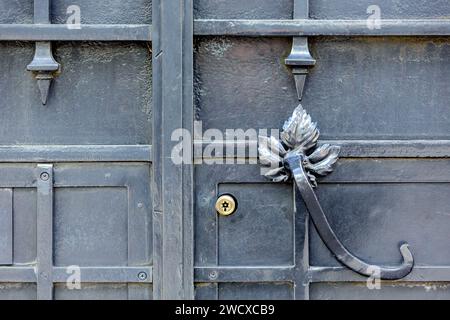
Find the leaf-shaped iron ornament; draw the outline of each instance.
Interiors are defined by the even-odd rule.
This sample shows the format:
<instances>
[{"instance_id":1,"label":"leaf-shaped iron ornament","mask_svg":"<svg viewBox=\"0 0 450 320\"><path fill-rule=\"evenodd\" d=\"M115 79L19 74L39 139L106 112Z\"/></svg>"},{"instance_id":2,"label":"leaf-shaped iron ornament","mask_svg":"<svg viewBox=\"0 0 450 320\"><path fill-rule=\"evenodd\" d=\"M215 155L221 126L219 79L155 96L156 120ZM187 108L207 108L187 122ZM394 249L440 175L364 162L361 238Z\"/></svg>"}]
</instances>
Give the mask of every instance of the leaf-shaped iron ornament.
<instances>
[{"instance_id":1,"label":"leaf-shaped iron ornament","mask_svg":"<svg viewBox=\"0 0 450 320\"><path fill-rule=\"evenodd\" d=\"M269 167L264 175L275 182L285 182L293 178L304 201L314 224L321 238L336 258L343 264L361 275L377 277L387 280L395 280L403 278L413 270L414 259L406 242L399 247L404 262L398 267L382 267L369 264L356 257L345 248L332 229L316 195L313 188L317 187L317 178L331 173L339 155L340 147L327 144L318 146L319 131L316 123L312 122L310 115L299 105L294 111L292 116L284 124L280 141L274 137L259 136L259 159L262 166Z\"/></svg>"},{"instance_id":2,"label":"leaf-shaped iron ornament","mask_svg":"<svg viewBox=\"0 0 450 320\"><path fill-rule=\"evenodd\" d=\"M261 165L272 168L264 175L273 181L278 182L288 181L291 177L291 171L285 167L284 159L298 155L302 157L302 165L306 169L309 180L313 187L317 186L316 177L325 176L333 171L333 167L338 158L340 147L325 144L317 148L317 144L320 133L317 127L317 124L312 122L310 115L299 105L294 111L293 115L285 122L281 136L281 142L273 137L259 136L259 156Z\"/></svg>"}]
</instances>

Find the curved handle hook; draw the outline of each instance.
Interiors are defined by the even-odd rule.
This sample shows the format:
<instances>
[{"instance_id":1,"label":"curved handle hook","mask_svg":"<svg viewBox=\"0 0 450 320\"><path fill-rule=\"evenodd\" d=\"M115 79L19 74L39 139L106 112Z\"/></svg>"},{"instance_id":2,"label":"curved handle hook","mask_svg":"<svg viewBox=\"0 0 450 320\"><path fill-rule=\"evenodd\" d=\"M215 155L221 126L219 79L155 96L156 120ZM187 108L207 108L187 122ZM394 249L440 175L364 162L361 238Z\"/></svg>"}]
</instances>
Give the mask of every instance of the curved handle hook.
<instances>
[{"instance_id":1,"label":"curved handle hook","mask_svg":"<svg viewBox=\"0 0 450 320\"><path fill-rule=\"evenodd\" d=\"M291 171L299 191L312 218L314 224L321 238L329 249L341 263L358 273L365 276L372 276L374 271L374 266L367 263L356 257L345 248L332 229L312 187L309 182L308 177L302 165L303 160L301 155L286 157L284 161ZM403 258L403 264L397 267L377 267L380 271L380 278L384 280L397 280L405 277L412 271L414 263L414 258L406 243L400 246L400 251Z\"/></svg>"}]
</instances>

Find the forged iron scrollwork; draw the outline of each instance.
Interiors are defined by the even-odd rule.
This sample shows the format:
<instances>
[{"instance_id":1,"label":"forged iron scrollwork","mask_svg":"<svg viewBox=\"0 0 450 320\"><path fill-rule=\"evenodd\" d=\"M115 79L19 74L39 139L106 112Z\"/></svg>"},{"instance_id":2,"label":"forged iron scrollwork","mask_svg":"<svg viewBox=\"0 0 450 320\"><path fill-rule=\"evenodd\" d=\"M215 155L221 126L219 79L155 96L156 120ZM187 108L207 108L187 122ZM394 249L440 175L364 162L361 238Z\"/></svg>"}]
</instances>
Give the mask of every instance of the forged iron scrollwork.
<instances>
[{"instance_id":1,"label":"forged iron scrollwork","mask_svg":"<svg viewBox=\"0 0 450 320\"><path fill-rule=\"evenodd\" d=\"M340 262L361 275L371 276L375 273L385 280L395 280L403 278L411 272L414 264L414 259L406 242L399 247L404 262L398 267L381 267L372 265L361 260L348 251L340 241L332 229L316 195L313 188L317 186L317 177L324 176L332 172L340 151L340 147L327 144L318 146L319 131L316 123L312 122L310 115L300 105L295 109L291 118L284 124L280 141L274 137L268 137L260 136L258 148L260 163L269 168L265 176L275 182L284 182L293 178L304 201L314 224L321 238L329 249Z\"/></svg>"}]
</instances>

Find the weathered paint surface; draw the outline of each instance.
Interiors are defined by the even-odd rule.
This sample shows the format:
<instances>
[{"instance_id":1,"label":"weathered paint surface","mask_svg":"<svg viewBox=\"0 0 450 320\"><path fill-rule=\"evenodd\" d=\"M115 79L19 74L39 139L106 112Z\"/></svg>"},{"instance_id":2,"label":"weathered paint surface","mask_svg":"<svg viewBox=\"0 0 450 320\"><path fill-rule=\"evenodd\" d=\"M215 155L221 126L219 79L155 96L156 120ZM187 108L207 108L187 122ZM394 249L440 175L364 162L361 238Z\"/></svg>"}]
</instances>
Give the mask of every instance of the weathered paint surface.
<instances>
[{"instance_id":1,"label":"weathered paint surface","mask_svg":"<svg viewBox=\"0 0 450 320\"><path fill-rule=\"evenodd\" d=\"M151 144L151 54L147 44L95 43L59 43L54 45L55 58L62 64L61 73L53 82L47 107L43 108L38 98L39 92L32 76L24 69L33 56L33 44L27 43L0 42L0 68L5 71L0 81L2 96L0 107L4 113L0 120L0 143L6 144Z\"/></svg>"},{"instance_id":2,"label":"weathered paint surface","mask_svg":"<svg viewBox=\"0 0 450 320\"><path fill-rule=\"evenodd\" d=\"M195 228L196 298L201 299L254 298L361 299L448 299L448 268L434 267L449 265L450 259L446 245L450 222L448 210L448 162L449 117L450 41L448 37L322 37L309 37L310 50L317 63L308 76L302 103L320 127L322 138L333 144L343 144L342 157L333 174L319 181L317 194L333 229L346 247L361 259L378 265L395 266L402 260L397 248L400 241L408 242L416 260L416 267L410 276L399 282L382 282L381 290L368 290L365 278L344 269L330 253L307 218L307 211L301 198L289 184L270 185L261 177L258 165L206 165L197 159L195 178L196 191ZM292 42L290 38L203 36L195 38L195 107L197 120L202 120L203 130L235 128L249 129L280 128L298 102L291 70L284 66L284 59L290 52ZM450 13L448 1L381 1L382 18L447 18ZM366 19L369 1L310 1L310 16L319 19ZM222 1L198 1L196 15L200 19L267 18L280 18L284 12L257 12L249 10L238 14L235 6L226 9ZM217 195L229 193L237 197L238 211L230 217L216 217L214 206ZM255 147L254 140L246 143L247 148ZM296 207L289 207L292 198ZM213 11L220 6L221 13Z\"/></svg>"},{"instance_id":3,"label":"weathered paint surface","mask_svg":"<svg viewBox=\"0 0 450 320\"><path fill-rule=\"evenodd\" d=\"M54 57L63 66L53 83L46 107L41 105L35 80L25 68L34 56L35 42L0 42L0 188L8 200L2 201L0 218L7 227L12 213L12 225L0 236L7 248L0 255L7 266L0 268L0 299L139 299L164 298L229 299L449 299L450 259L446 245L450 226L448 209L450 100L450 41L448 37L393 37L317 36L309 38L309 48L317 63L308 76L302 103L320 127L322 139L342 146L342 158L333 174L319 181L317 195L339 240L360 258L375 264L398 265L398 241L408 241L418 264L411 275L399 282L383 282L380 290L368 290L364 278L342 267L326 248L309 221L304 202L291 183L271 184L261 175L259 164L209 165L175 167L168 156L171 150L171 130L183 126L190 129L194 118L203 122L203 129L280 129L298 102L292 72L284 63L292 48L292 35L261 37L277 23L245 21L236 30L251 28L254 37L234 37L222 35L234 30L229 22L206 21L215 35L193 37L193 19L293 19L294 0L228 0L196 0L191 2L147 1L62 1L51 1L51 23L62 24L67 20L67 5L80 5L82 23L107 25L89 32L96 41L53 42ZM381 19L449 19L450 2L443 0L379 0ZM314 19L366 19L371 0L311 0L309 16ZM33 22L33 1L0 1L0 24L29 24ZM153 42L110 41L125 26L106 27L112 24L138 24L151 32ZM218 217L213 207L218 194L231 193L237 198L238 211L228 218ZM65 285L67 265L81 266L82 290L68 290ZM37 164L53 165L54 181L38 182ZM35 267L40 255L46 274L36 276ZM340 25L342 35L366 26ZM19 28L11 33L26 39L28 30ZM339 24L317 27L332 34ZM449 23L444 23L434 31L446 34ZM57 37L62 34L62 29L43 29ZM421 26L403 23L397 30L406 33L408 26ZM129 39L135 30L131 26L122 39ZM44 235L50 229L54 240ZM433 30L433 23L428 21L427 30ZM37 238L47 245L38 247Z\"/></svg>"}]
</instances>

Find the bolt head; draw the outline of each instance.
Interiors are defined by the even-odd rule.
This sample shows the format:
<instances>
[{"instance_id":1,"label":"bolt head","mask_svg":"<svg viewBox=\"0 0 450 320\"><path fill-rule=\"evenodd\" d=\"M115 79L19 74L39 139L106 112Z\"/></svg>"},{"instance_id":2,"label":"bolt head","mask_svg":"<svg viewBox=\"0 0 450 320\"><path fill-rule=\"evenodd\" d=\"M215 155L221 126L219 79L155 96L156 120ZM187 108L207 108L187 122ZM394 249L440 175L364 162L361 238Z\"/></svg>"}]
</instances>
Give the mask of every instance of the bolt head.
<instances>
[{"instance_id":1,"label":"bolt head","mask_svg":"<svg viewBox=\"0 0 450 320\"><path fill-rule=\"evenodd\" d=\"M138 279L142 281L145 281L146 280L148 276L146 272L140 272L138 275Z\"/></svg>"},{"instance_id":2,"label":"bolt head","mask_svg":"<svg viewBox=\"0 0 450 320\"><path fill-rule=\"evenodd\" d=\"M50 176L47 172L42 172L40 176L40 179L44 181L48 181Z\"/></svg>"},{"instance_id":3,"label":"bolt head","mask_svg":"<svg viewBox=\"0 0 450 320\"><path fill-rule=\"evenodd\" d=\"M218 278L218 274L217 271L212 271L209 275L209 279L212 280L216 280Z\"/></svg>"}]
</instances>

